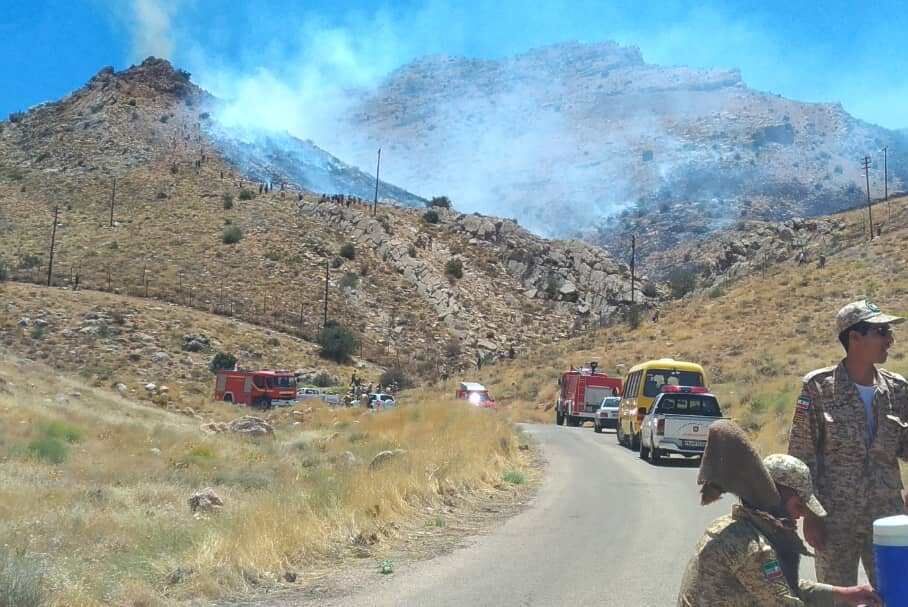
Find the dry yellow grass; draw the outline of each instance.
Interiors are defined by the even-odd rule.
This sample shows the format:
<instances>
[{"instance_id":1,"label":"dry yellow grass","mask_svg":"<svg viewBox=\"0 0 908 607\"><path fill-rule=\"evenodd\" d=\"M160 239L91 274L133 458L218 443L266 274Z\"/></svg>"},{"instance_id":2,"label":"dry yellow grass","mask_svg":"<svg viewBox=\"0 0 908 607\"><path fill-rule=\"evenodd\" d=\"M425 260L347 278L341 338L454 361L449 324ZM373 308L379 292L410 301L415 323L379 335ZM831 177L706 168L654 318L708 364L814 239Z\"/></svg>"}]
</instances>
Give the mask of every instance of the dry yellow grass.
<instances>
[{"instance_id":1,"label":"dry yellow grass","mask_svg":"<svg viewBox=\"0 0 908 607\"><path fill-rule=\"evenodd\" d=\"M516 433L503 417L421 392L406 395L406 406L379 414L314 405L302 424L279 424L274 440L250 440L231 435L204 435L195 420L133 402L60 375L45 366L1 355L0 366L0 544L43 571L49 605L75 607L110 605L171 605L194 598L222 596L278 582L286 571L304 570L337 561L354 548L368 551L395 532L402 521L429 515L429 509L457 497L505 487L504 474L522 466ZM191 492L211 485L226 501L222 513L195 519L186 504ZM370 470L370 458L385 448L406 450L381 468Z\"/></svg>"}]
</instances>

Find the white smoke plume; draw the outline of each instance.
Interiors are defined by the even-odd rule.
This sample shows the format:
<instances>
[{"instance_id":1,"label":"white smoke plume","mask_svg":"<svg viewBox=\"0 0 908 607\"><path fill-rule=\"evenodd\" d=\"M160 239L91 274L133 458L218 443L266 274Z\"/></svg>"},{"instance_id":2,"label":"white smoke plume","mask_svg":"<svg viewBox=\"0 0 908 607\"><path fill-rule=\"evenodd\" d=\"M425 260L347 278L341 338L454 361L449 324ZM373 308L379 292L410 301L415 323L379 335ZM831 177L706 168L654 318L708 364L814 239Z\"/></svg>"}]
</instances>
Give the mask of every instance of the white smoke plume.
<instances>
[{"instance_id":1,"label":"white smoke plume","mask_svg":"<svg viewBox=\"0 0 908 607\"><path fill-rule=\"evenodd\" d=\"M132 37L132 58L137 61L149 56L170 59L174 56L176 32L174 30L173 19L184 3L177 0L132 0L127 21L130 25Z\"/></svg>"}]
</instances>

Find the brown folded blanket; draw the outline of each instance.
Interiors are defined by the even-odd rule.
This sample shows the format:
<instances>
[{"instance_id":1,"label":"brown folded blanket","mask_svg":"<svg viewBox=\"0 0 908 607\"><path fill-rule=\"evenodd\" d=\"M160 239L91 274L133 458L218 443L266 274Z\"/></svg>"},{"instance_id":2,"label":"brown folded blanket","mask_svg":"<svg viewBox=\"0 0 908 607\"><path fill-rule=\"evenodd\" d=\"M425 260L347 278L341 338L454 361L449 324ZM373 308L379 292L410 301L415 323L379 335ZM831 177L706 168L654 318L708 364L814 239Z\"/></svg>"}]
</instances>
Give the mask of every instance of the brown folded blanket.
<instances>
[{"instance_id":1,"label":"brown folded blanket","mask_svg":"<svg viewBox=\"0 0 908 607\"><path fill-rule=\"evenodd\" d=\"M758 509L771 512L775 510L781 500L771 476L763 465L762 460L742 428L730 420L719 420L710 426L707 442L699 471L698 482L701 486L701 504L705 505L719 499L722 493L729 492L739 497L745 504Z\"/></svg>"}]
</instances>

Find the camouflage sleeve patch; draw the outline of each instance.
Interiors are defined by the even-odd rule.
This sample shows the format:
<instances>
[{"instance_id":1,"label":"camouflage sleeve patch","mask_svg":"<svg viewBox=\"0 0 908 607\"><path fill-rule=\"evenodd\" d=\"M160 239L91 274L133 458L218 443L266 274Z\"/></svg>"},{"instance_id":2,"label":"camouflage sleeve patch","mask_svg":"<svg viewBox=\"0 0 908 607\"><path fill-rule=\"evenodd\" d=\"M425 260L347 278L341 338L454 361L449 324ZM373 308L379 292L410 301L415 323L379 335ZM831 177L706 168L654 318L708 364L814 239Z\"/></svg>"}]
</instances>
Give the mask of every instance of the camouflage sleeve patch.
<instances>
[{"instance_id":1,"label":"camouflage sleeve patch","mask_svg":"<svg viewBox=\"0 0 908 607\"><path fill-rule=\"evenodd\" d=\"M763 607L801 606L805 604L798 596L797 591L790 588L774 551L768 548L757 551L753 551L741 566L735 573L737 578L747 593L748 604L759 605Z\"/></svg>"},{"instance_id":2,"label":"camouflage sleeve patch","mask_svg":"<svg viewBox=\"0 0 908 607\"><path fill-rule=\"evenodd\" d=\"M809 395L803 392L798 398L796 403L795 412L795 417L806 418L807 414L810 410L812 401Z\"/></svg>"},{"instance_id":3,"label":"camouflage sleeve patch","mask_svg":"<svg viewBox=\"0 0 908 607\"><path fill-rule=\"evenodd\" d=\"M784 577L784 574L778 560L772 560L765 563L762 567L763 574L765 579L770 582L773 582Z\"/></svg>"}]
</instances>

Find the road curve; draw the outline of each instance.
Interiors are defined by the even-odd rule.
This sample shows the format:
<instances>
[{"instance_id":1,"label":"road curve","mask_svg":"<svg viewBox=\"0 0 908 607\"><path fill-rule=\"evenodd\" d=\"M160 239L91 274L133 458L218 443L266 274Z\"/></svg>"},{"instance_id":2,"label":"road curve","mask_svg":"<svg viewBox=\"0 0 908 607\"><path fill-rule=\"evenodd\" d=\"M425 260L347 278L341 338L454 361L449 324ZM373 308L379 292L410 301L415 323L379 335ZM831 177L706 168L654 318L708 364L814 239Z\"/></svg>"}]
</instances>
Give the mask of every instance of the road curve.
<instances>
[{"instance_id":1,"label":"road curve","mask_svg":"<svg viewBox=\"0 0 908 607\"><path fill-rule=\"evenodd\" d=\"M550 425L528 425L523 428L536 437L548 461L547 475L532 506L488 535L476 538L471 546L376 579L367 590L336 600L321 601L319 605L364 607L385 606L496 606L575 606L596 605L648 607L674 606L684 567L708 522L730 510L733 501L729 496L708 507L699 506L696 460L673 459L659 468L639 459L637 454L617 445L613 433L596 434L589 428L569 428ZM812 562L802 563L802 576L813 575Z\"/></svg>"}]
</instances>

